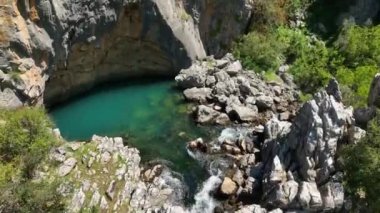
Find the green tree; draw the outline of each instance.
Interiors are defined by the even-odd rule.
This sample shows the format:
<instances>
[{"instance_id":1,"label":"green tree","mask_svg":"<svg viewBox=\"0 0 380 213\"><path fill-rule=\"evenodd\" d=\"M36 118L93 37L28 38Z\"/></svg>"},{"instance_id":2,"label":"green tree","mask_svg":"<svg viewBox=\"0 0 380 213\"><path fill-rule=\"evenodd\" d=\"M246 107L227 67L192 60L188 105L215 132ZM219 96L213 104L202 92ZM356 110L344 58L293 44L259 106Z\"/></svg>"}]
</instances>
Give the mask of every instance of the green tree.
<instances>
[{"instance_id":1,"label":"green tree","mask_svg":"<svg viewBox=\"0 0 380 213\"><path fill-rule=\"evenodd\" d=\"M276 71L281 64L285 61L284 57L282 53L285 49L285 47L276 37L275 33L264 34L256 31L248 34L242 37L242 39L235 44L233 52L235 56L239 58L242 62L242 63L246 68L255 70L256 72L267 71Z\"/></svg>"},{"instance_id":2,"label":"green tree","mask_svg":"<svg viewBox=\"0 0 380 213\"><path fill-rule=\"evenodd\" d=\"M366 206L372 212L380 212L380 197L377 195L380 190L380 113L377 113L376 118L372 120L369 124L366 137L356 144L348 145L342 150L341 156L343 157L344 165L346 189L355 201L355 204L358 204Z\"/></svg>"}]
</instances>

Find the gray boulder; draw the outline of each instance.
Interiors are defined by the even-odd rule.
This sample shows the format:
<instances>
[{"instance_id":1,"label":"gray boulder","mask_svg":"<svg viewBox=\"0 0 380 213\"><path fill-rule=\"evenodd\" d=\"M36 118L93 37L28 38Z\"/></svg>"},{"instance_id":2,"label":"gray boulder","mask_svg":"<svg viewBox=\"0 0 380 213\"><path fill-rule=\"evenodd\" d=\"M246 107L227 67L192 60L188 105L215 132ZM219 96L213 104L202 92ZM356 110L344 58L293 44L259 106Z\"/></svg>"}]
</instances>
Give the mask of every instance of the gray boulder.
<instances>
[{"instance_id":1,"label":"gray boulder","mask_svg":"<svg viewBox=\"0 0 380 213\"><path fill-rule=\"evenodd\" d=\"M187 100L196 102L201 103L205 103L207 102L207 98L210 98L212 90L209 88L199 88L193 87L195 88L185 89L183 93L185 97Z\"/></svg>"},{"instance_id":2,"label":"gray boulder","mask_svg":"<svg viewBox=\"0 0 380 213\"><path fill-rule=\"evenodd\" d=\"M261 206L254 204L252 205L244 206L240 209L234 212L237 213L267 213L267 210L266 209L261 207Z\"/></svg>"},{"instance_id":3,"label":"gray boulder","mask_svg":"<svg viewBox=\"0 0 380 213\"><path fill-rule=\"evenodd\" d=\"M213 123L215 120L220 114L221 113L215 110L211 107L210 107L203 105L199 105L196 110L196 121L199 123L205 124L208 123Z\"/></svg>"},{"instance_id":4,"label":"gray boulder","mask_svg":"<svg viewBox=\"0 0 380 213\"><path fill-rule=\"evenodd\" d=\"M235 76L242 70L242 66L240 62L241 61L236 61L232 63L225 68L225 71L231 76Z\"/></svg>"},{"instance_id":5,"label":"gray boulder","mask_svg":"<svg viewBox=\"0 0 380 213\"><path fill-rule=\"evenodd\" d=\"M321 195L319 191L315 182L302 182L300 187L300 191L298 195L298 199L299 201L301 206L305 209L312 209L317 210L322 208L323 207L323 203Z\"/></svg>"},{"instance_id":6,"label":"gray boulder","mask_svg":"<svg viewBox=\"0 0 380 213\"><path fill-rule=\"evenodd\" d=\"M228 107L228 113L231 118L236 118L241 121L245 122L249 122L253 121L257 118L258 114L258 110L252 107L247 107L242 105L234 104L229 106Z\"/></svg>"},{"instance_id":7,"label":"gray boulder","mask_svg":"<svg viewBox=\"0 0 380 213\"><path fill-rule=\"evenodd\" d=\"M58 168L58 175L62 177L63 176L65 176L69 174L76 165L77 164L77 160L75 158L71 157L64 161L62 165Z\"/></svg>"},{"instance_id":8,"label":"gray boulder","mask_svg":"<svg viewBox=\"0 0 380 213\"><path fill-rule=\"evenodd\" d=\"M195 64L190 67L191 68L181 70L180 74L175 77L175 81L176 81L178 86L185 89L189 88L198 87L204 87L205 85L207 69L206 71L201 65Z\"/></svg>"},{"instance_id":9,"label":"gray boulder","mask_svg":"<svg viewBox=\"0 0 380 213\"><path fill-rule=\"evenodd\" d=\"M336 101L341 102L342 100L342 95L339 88L339 85L336 79L331 79L329 82L328 87L327 85L326 91L328 94L333 96L336 100Z\"/></svg>"},{"instance_id":10,"label":"gray boulder","mask_svg":"<svg viewBox=\"0 0 380 213\"><path fill-rule=\"evenodd\" d=\"M380 106L380 73L377 73L372 81L370 88L370 90L368 98L368 106L375 106L379 108Z\"/></svg>"},{"instance_id":11,"label":"gray boulder","mask_svg":"<svg viewBox=\"0 0 380 213\"><path fill-rule=\"evenodd\" d=\"M274 102L272 97L264 95L257 97L256 100L256 104L259 109L262 110L270 109L273 106Z\"/></svg>"}]
</instances>

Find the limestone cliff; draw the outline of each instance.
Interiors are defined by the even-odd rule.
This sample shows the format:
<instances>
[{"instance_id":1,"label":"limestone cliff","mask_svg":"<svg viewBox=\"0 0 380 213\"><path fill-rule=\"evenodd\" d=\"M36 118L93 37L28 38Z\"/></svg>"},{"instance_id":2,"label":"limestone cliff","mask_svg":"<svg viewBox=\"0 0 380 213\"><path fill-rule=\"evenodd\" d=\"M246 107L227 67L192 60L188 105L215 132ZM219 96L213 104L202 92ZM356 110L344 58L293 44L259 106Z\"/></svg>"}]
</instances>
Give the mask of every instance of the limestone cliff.
<instances>
[{"instance_id":1,"label":"limestone cliff","mask_svg":"<svg viewBox=\"0 0 380 213\"><path fill-rule=\"evenodd\" d=\"M43 103L52 104L91 88L97 83L139 76L172 76L182 68L189 66L194 59L204 57L208 54L223 55L233 40L244 31L250 19L251 9L249 0L227 1L228 8L224 2L215 0L205 1L175 0L104 0L94 1L86 0L82 1L68 0L57 1L47 0L3 0L0 4L0 75L1 83L0 106L15 107L25 104L35 105Z\"/></svg>"}]
</instances>

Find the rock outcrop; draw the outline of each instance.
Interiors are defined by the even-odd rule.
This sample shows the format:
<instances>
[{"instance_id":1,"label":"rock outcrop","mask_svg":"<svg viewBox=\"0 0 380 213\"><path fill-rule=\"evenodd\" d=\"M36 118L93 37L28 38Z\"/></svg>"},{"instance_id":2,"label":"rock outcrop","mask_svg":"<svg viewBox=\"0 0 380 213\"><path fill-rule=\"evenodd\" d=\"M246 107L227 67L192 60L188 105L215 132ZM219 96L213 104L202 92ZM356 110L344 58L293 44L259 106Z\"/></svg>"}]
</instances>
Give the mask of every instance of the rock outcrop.
<instances>
[{"instance_id":1,"label":"rock outcrop","mask_svg":"<svg viewBox=\"0 0 380 213\"><path fill-rule=\"evenodd\" d=\"M51 151L50 158L59 164L56 168L53 163L46 167L42 168L38 173L38 177L49 179L61 178L62 182L59 188L59 192L64 196L67 204L67 212L77 212L89 210L93 207L105 212L134 212L159 211L168 212L172 209L184 211L182 206L185 193L182 181L172 173L169 169L162 165L155 165L150 168L141 168L140 163L139 150L124 145L122 138L113 138L94 136L89 143L67 143Z\"/></svg>"},{"instance_id":2,"label":"rock outcrop","mask_svg":"<svg viewBox=\"0 0 380 213\"><path fill-rule=\"evenodd\" d=\"M243 70L242 66L239 60L235 60L231 54L227 54L225 57L216 60L211 57L201 61L194 62L192 66L186 69L181 70L175 79L179 88L184 89L184 97L189 101L195 102L199 104L195 111L196 117L196 121L203 124L220 124L224 125L233 122L258 123L264 124L268 120L275 116L282 120L291 120L295 115L298 105L297 99L298 95L297 91L292 84L288 85L280 80L277 82L265 82L262 77L252 71Z\"/></svg>"},{"instance_id":3,"label":"rock outcrop","mask_svg":"<svg viewBox=\"0 0 380 213\"><path fill-rule=\"evenodd\" d=\"M267 209L281 208L275 211L287 210L318 211L340 211L344 204L343 174L336 162L338 148L347 143L354 143L364 136L363 130L354 126L353 111L352 107L345 107L341 101L339 87L336 81L332 80L326 89L315 94L313 99L305 103L298 112L292 123L285 121L281 121L275 116L266 123L264 127L251 125L247 127L228 128L223 130L219 138L207 143L189 145L190 151L202 156L211 166L222 159L230 159L228 166L221 170L224 180L220 187L222 192L228 196L226 205L233 203L238 206L240 201L259 204L238 207L240 212L268 212ZM200 151L196 150L204 146L208 146Z\"/></svg>"},{"instance_id":4,"label":"rock outcrop","mask_svg":"<svg viewBox=\"0 0 380 213\"><path fill-rule=\"evenodd\" d=\"M251 13L251 6L248 0L242 0L231 2L227 8L225 3L214 0L206 2L202 1L176 0L163 1L157 0L134 0L84 1L64 0L56 2L45 0L37 1L21 0L19 1L3 1L0 10L0 68L1 94L0 106L7 107L15 107L26 104L33 105L42 104L45 98L45 104L52 104L89 89L98 83L138 76L174 76L180 69L191 65L191 61L200 58L204 58L208 54L222 55L233 40L244 31L249 21Z\"/></svg>"}]
</instances>

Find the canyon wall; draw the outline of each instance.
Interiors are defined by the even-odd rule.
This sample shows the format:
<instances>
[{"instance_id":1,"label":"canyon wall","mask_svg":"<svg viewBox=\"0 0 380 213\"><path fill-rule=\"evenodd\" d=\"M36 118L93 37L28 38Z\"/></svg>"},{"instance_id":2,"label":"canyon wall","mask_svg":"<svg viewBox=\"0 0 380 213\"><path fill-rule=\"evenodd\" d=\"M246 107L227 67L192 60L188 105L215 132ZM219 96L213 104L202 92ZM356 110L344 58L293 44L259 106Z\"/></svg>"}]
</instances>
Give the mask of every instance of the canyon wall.
<instances>
[{"instance_id":1,"label":"canyon wall","mask_svg":"<svg viewBox=\"0 0 380 213\"><path fill-rule=\"evenodd\" d=\"M23 105L53 104L92 88L96 84L113 80L122 80L133 77L152 76L173 76L182 68L190 66L192 61L210 54L221 56L225 54L232 41L244 32L250 20L251 10L250 0L226 1L212 0L206 1L194 0L100 0L96 1L86 0L81 1L73 0L56 1L52 0L1 0L0 7L0 76L1 83L0 100L0 106L7 107L17 107Z\"/></svg>"}]
</instances>

